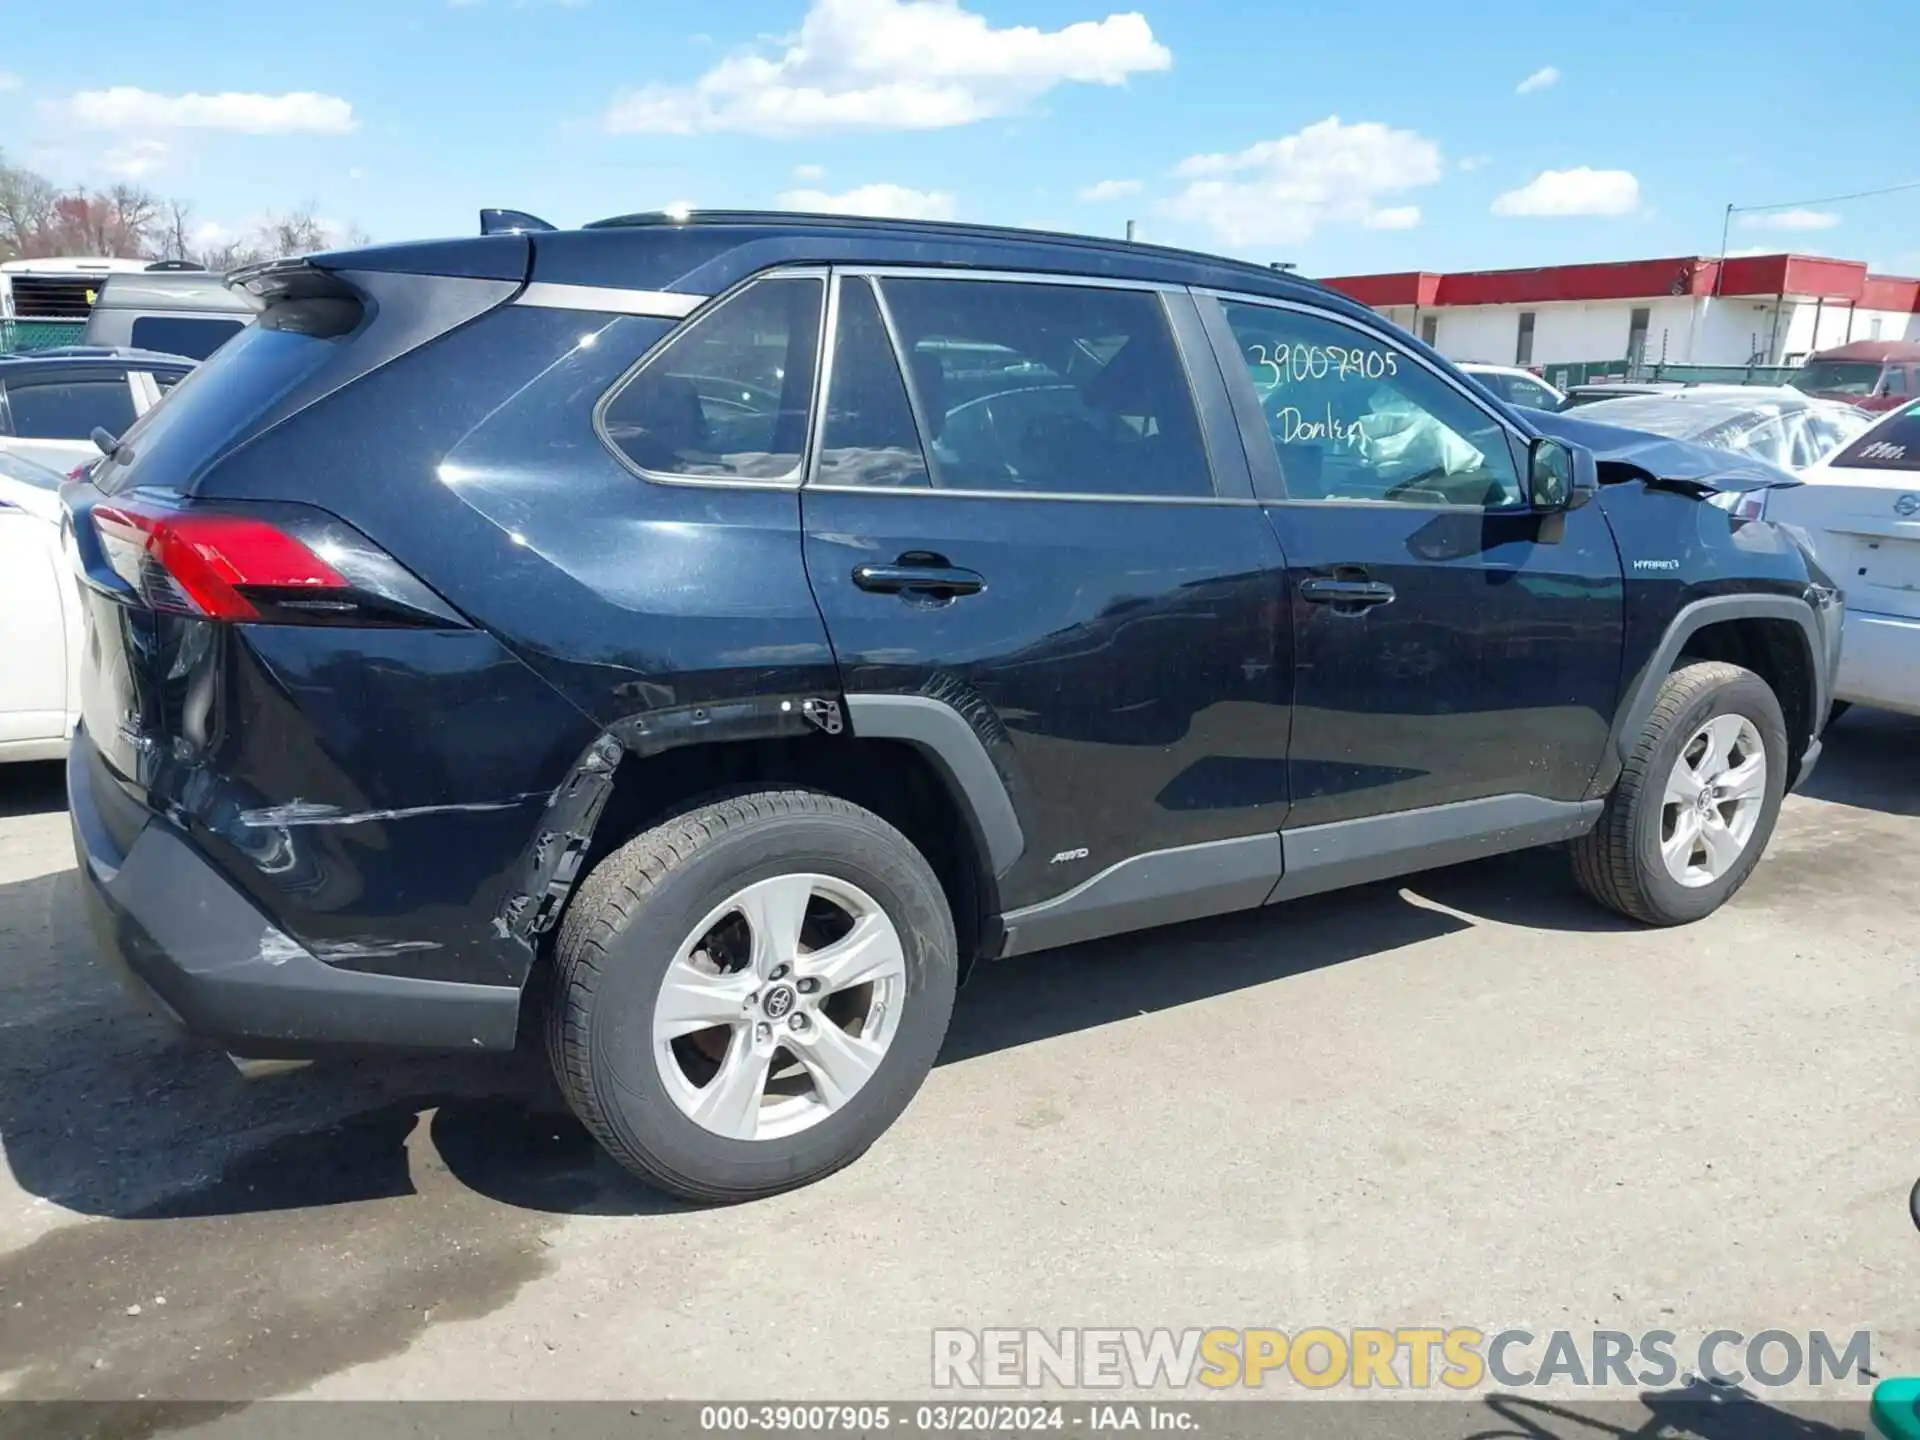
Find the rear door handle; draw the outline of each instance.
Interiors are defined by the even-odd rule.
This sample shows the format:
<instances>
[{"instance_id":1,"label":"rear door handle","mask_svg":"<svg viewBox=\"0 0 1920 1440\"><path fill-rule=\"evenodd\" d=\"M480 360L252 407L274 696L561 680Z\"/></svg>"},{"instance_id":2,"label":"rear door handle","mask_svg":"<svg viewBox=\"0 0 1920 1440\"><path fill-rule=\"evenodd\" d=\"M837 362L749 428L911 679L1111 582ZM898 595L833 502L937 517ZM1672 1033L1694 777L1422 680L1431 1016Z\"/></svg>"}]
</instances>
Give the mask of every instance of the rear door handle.
<instances>
[{"instance_id":1,"label":"rear door handle","mask_svg":"<svg viewBox=\"0 0 1920 1440\"><path fill-rule=\"evenodd\" d=\"M865 591L884 594L914 594L945 598L978 593L985 588L985 578L978 573L964 568L944 565L894 564L889 565L861 564L852 571L854 585Z\"/></svg>"},{"instance_id":2,"label":"rear door handle","mask_svg":"<svg viewBox=\"0 0 1920 1440\"><path fill-rule=\"evenodd\" d=\"M1350 579L1310 578L1300 584L1300 597L1310 603L1332 605L1342 610L1356 611L1392 602L1397 597L1393 587L1384 582Z\"/></svg>"}]
</instances>

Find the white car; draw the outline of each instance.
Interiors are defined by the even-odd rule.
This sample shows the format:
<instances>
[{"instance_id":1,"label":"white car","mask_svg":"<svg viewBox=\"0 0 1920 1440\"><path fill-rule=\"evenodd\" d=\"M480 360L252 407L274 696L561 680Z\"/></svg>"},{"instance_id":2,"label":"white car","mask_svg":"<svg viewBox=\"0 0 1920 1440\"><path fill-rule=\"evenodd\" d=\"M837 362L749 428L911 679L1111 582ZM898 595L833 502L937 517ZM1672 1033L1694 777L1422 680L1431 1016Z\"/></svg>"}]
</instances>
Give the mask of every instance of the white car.
<instances>
[{"instance_id":1,"label":"white car","mask_svg":"<svg viewBox=\"0 0 1920 1440\"><path fill-rule=\"evenodd\" d=\"M59 490L63 475L0 449L0 657L0 762L55 759L64 755L78 715L78 670L83 632L77 582L62 550Z\"/></svg>"},{"instance_id":2,"label":"white car","mask_svg":"<svg viewBox=\"0 0 1920 1440\"><path fill-rule=\"evenodd\" d=\"M1920 716L1920 402L1887 415L1826 462L1800 471L1803 486L1767 492L1765 518L1798 527L1812 542L1821 565L1846 594L1842 660L1835 686L1836 699Z\"/></svg>"},{"instance_id":3,"label":"white car","mask_svg":"<svg viewBox=\"0 0 1920 1440\"><path fill-rule=\"evenodd\" d=\"M1565 398L1560 391L1536 375L1522 368L1474 362L1459 363L1457 368L1473 377L1498 397L1513 405L1548 411L1559 410Z\"/></svg>"}]
</instances>

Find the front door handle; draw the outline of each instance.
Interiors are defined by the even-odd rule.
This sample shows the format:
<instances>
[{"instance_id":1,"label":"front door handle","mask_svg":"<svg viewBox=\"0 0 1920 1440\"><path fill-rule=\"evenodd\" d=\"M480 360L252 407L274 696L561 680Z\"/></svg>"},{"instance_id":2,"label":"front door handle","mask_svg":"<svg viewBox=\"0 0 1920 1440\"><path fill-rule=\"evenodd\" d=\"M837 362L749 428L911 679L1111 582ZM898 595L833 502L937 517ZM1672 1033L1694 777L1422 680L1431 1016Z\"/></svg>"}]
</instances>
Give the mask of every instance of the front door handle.
<instances>
[{"instance_id":1,"label":"front door handle","mask_svg":"<svg viewBox=\"0 0 1920 1440\"><path fill-rule=\"evenodd\" d=\"M1339 610L1351 613L1392 602L1396 597L1393 587L1383 582L1357 579L1311 578L1300 583L1301 598L1310 603L1333 605Z\"/></svg>"},{"instance_id":2,"label":"front door handle","mask_svg":"<svg viewBox=\"0 0 1920 1440\"><path fill-rule=\"evenodd\" d=\"M985 578L975 571L943 564L896 564L891 565L863 564L853 569L852 578L856 587L872 593L919 595L944 599L978 593L985 588Z\"/></svg>"}]
</instances>

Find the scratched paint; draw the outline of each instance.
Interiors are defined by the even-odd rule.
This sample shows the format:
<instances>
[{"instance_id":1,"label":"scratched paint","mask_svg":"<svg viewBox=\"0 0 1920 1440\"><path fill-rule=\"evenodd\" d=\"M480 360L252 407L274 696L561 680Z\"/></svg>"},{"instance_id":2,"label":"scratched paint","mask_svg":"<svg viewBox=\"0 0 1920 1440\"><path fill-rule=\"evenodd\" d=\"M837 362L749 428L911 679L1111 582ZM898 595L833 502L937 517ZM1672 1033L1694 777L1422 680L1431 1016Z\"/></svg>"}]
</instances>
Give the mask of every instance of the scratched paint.
<instances>
[{"instance_id":1,"label":"scratched paint","mask_svg":"<svg viewBox=\"0 0 1920 1440\"><path fill-rule=\"evenodd\" d=\"M348 811L336 806L297 799L285 804L240 811L237 818L240 825L253 828L275 827L338 826L405 819L434 814L495 812L514 808L531 800L548 798L546 790L518 794L506 800L494 802L477 802L354 811Z\"/></svg>"}]
</instances>

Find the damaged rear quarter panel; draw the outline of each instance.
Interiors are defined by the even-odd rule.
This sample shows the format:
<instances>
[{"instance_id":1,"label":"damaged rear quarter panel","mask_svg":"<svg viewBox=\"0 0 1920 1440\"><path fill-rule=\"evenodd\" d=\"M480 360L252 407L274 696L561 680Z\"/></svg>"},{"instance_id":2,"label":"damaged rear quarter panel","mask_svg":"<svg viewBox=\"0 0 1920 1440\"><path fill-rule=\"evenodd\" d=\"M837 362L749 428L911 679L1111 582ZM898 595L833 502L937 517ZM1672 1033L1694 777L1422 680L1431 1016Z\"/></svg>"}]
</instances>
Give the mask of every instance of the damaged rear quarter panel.
<instances>
[{"instance_id":1,"label":"damaged rear quarter panel","mask_svg":"<svg viewBox=\"0 0 1920 1440\"><path fill-rule=\"evenodd\" d=\"M170 714L149 788L156 802L186 824L203 851L289 934L329 964L393 974L491 984L521 984L530 963L530 948L491 925L516 880L521 856L554 790L595 731L586 719L484 632L200 626L208 641L167 687Z\"/></svg>"}]
</instances>

